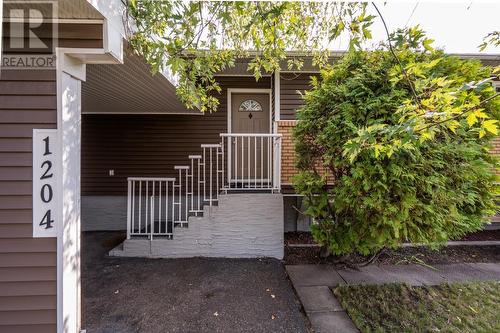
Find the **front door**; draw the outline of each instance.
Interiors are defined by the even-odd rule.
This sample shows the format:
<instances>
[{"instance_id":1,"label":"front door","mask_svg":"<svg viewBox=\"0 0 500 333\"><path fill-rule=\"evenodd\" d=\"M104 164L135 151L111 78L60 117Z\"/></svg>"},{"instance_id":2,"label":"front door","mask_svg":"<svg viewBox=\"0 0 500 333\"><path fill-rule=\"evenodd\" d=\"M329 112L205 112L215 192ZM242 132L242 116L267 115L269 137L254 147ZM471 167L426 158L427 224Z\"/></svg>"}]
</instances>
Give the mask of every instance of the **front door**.
<instances>
[{"instance_id":1,"label":"front door","mask_svg":"<svg viewBox=\"0 0 500 333\"><path fill-rule=\"evenodd\" d=\"M231 98L231 132L249 134L248 136L234 137L231 144L232 158L232 181L250 187L258 182L267 182L269 179L270 171L268 167L268 162L270 158L268 155L271 150L271 138L255 136L255 134L266 134L270 133L270 98L268 93L232 93Z\"/></svg>"}]
</instances>

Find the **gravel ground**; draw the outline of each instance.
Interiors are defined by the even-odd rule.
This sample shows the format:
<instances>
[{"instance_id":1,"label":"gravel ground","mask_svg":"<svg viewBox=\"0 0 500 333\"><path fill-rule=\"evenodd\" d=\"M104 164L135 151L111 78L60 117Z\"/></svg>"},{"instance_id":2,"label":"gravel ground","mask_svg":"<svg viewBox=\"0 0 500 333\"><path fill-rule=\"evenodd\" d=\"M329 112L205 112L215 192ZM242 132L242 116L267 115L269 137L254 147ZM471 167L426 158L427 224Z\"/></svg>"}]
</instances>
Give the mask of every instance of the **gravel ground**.
<instances>
[{"instance_id":1,"label":"gravel ground","mask_svg":"<svg viewBox=\"0 0 500 333\"><path fill-rule=\"evenodd\" d=\"M107 256L107 251L124 239L122 234L114 232L92 232L83 234L82 249L82 281L83 327L89 332L145 332L149 333L160 332L309 332L310 328L301 306L288 279L281 261L270 259L209 259L205 258L173 259L112 258Z\"/></svg>"}]
</instances>

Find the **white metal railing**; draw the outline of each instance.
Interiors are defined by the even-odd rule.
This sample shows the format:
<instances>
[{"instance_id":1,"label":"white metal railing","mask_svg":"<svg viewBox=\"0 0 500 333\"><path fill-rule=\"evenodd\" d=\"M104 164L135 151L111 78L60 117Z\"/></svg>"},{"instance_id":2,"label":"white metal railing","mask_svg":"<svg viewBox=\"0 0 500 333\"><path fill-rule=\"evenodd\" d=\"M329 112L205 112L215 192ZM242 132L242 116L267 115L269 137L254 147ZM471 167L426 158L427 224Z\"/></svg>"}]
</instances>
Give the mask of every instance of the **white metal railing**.
<instances>
[{"instance_id":1,"label":"white metal railing","mask_svg":"<svg viewBox=\"0 0 500 333\"><path fill-rule=\"evenodd\" d=\"M261 190L275 192L279 192L281 187L281 134L255 134L225 133L220 135L222 140L221 144L201 144L202 155L189 155L190 165L177 166L173 167L178 173L177 178L137 177L128 177L127 227L127 238L138 236L145 236L151 239L162 236L169 238L173 237L174 226L186 226L191 215L198 215L202 213L204 204L211 207L218 201L219 193L234 190L246 191L251 190Z\"/></svg>"},{"instance_id":2,"label":"white metal railing","mask_svg":"<svg viewBox=\"0 0 500 333\"><path fill-rule=\"evenodd\" d=\"M223 151L227 152L227 168L226 177L224 180L224 190L271 190L272 192L279 191L281 187L281 134L254 133L250 134L242 133L225 133L221 134L222 142L221 146Z\"/></svg>"},{"instance_id":3,"label":"white metal railing","mask_svg":"<svg viewBox=\"0 0 500 333\"><path fill-rule=\"evenodd\" d=\"M184 169L179 169L179 182L174 178L140 177L128 177L127 223L127 240L134 236L146 236L152 240L154 236L172 237L174 224L187 224L188 214L186 210L187 192L183 190L184 183L182 181Z\"/></svg>"}]
</instances>

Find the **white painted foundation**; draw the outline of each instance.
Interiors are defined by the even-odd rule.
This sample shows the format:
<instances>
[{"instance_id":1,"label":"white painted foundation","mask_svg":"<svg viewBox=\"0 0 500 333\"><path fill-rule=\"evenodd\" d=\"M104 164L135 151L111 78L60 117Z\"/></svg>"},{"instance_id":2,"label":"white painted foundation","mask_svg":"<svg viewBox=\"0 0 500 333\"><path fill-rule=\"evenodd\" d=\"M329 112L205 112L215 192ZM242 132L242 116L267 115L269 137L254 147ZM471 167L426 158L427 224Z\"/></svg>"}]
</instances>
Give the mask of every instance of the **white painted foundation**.
<instances>
[{"instance_id":1,"label":"white painted foundation","mask_svg":"<svg viewBox=\"0 0 500 333\"><path fill-rule=\"evenodd\" d=\"M211 207L205 205L203 217L189 217L189 227L185 228L178 227L174 228L173 239L134 239L126 240L118 247L109 252L111 256L171 258L194 257L217 257L240 258L270 257L282 259L284 254L283 196L279 194L250 193L219 195L219 205Z\"/></svg>"}]
</instances>

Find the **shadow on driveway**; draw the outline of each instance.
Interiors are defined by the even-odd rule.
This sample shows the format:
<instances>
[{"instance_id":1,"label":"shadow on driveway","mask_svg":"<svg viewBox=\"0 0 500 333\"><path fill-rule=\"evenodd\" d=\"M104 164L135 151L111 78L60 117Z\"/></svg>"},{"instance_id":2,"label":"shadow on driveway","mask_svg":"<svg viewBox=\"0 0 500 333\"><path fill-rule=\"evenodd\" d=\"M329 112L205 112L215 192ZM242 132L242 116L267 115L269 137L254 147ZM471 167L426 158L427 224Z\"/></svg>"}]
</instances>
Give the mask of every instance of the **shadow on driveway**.
<instances>
[{"instance_id":1,"label":"shadow on driveway","mask_svg":"<svg viewBox=\"0 0 500 333\"><path fill-rule=\"evenodd\" d=\"M82 326L88 333L97 332L281 332L307 332L309 325L301 309L300 303L296 297L281 261L272 259L211 259L207 258L169 259L119 258L107 257L107 252L123 239L123 234L115 232L88 232L82 234Z\"/></svg>"}]
</instances>

